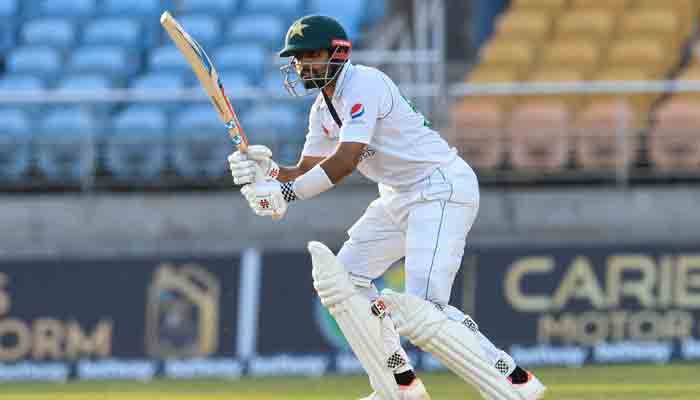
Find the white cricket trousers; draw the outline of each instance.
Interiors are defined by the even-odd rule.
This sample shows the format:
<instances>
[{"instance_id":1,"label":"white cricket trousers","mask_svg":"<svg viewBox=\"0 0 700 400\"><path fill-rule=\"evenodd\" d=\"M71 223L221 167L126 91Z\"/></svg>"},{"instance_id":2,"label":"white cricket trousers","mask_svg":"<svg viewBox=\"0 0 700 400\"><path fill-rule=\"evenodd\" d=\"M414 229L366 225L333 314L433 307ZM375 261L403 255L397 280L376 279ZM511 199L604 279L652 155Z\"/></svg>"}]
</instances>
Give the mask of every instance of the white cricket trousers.
<instances>
[{"instance_id":1,"label":"white cricket trousers","mask_svg":"<svg viewBox=\"0 0 700 400\"><path fill-rule=\"evenodd\" d=\"M453 161L437 169L428 177L407 190L397 190L383 185L379 186L380 197L370 204L364 214L348 231L349 237L338 254L339 259L347 269L359 290L372 300L378 297L377 288L370 282L383 275L394 262L405 257L405 286L406 292L442 306L449 319L463 323L468 317L460 310L448 304L454 280L460 267L468 234L477 216L479 204L479 191L477 177L469 165L457 156ZM478 339L489 361L494 365L505 363L506 369L502 371L507 376L516 365L509 355L496 347L487 337L478 331ZM390 354L396 351L409 360L391 323L383 326L385 344ZM405 368L412 368L409 361Z\"/></svg>"},{"instance_id":2,"label":"white cricket trousers","mask_svg":"<svg viewBox=\"0 0 700 400\"><path fill-rule=\"evenodd\" d=\"M364 214L348 231L349 237L337 255L352 277L373 280L381 277L394 262L405 257L405 284L406 292L444 306L448 303L454 279L460 267L467 235L477 215L479 203L478 181L474 172L464 160L457 156L452 162L438 168L427 178L405 190L398 190L379 184L380 197L370 204Z\"/></svg>"}]
</instances>

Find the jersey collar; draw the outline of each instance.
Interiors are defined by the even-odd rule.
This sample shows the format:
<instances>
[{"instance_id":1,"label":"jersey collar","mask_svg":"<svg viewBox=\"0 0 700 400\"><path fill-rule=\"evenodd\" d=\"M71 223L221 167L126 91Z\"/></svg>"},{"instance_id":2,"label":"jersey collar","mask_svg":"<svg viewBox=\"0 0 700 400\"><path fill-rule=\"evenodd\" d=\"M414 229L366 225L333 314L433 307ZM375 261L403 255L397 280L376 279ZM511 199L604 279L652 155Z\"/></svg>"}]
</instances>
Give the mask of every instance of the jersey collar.
<instances>
[{"instance_id":1,"label":"jersey collar","mask_svg":"<svg viewBox=\"0 0 700 400\"><path fill-rule=\"evenodd\" d=\"M352 74L352 70L354 69L354 65L348 60L343 67L338 77L336 87L334 93L333 98L340 97L345 86L347 82Z\"/></svg>"}]
</instances>

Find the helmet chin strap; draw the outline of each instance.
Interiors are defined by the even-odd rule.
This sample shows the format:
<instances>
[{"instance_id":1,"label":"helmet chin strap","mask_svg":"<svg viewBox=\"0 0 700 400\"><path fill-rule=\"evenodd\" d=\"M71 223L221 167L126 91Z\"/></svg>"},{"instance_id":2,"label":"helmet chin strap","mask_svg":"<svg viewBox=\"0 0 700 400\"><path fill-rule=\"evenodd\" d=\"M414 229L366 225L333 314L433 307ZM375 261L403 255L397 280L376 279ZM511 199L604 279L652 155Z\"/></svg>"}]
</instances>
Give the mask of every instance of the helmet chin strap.
<instances>
[{"instance_id":1,"label":"helmet chin strap","mask_svg":"<svg viewBox=\"0 0 700 400\"><path fill-rule=\"evenodd\" d=\"M313 90L314 89L323 89L334 81L338 77L339 71L344 65L333 64L329 63L326 68L326 72L324 77L320 78L316 77L312 77L312 79L303 80L303 82L305 89Z\"/></svg>"}]
</instances>

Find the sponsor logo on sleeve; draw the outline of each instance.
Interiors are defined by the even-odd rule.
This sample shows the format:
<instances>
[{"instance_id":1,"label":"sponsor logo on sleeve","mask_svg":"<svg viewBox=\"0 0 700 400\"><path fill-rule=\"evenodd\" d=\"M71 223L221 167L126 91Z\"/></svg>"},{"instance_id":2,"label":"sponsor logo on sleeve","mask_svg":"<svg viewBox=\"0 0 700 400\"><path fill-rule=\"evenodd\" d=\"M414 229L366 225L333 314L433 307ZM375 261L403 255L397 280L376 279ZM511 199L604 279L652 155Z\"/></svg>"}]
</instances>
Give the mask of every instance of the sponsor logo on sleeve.
<instances>
[{"instance_id":1,"label":"sponsor logo on sleeve","mask_svg":"<svg viewBox=\"0 0 700 400\"><path fill-rule=\"evenodd\" d=\"M353 120L358 118L364 115L365 111L363 104L359 103L357 103L352 106L351 110L350 115Z\"/></svg>"}]
</instances>

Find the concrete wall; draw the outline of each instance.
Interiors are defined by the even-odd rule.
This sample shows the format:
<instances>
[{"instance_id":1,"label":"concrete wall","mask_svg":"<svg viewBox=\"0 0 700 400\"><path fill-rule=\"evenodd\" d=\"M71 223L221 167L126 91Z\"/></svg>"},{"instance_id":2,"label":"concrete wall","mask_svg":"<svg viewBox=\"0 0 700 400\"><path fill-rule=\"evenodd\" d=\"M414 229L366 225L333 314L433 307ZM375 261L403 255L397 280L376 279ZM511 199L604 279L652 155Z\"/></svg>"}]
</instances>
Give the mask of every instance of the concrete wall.
<instances>
[{"instance_id":1,"label":"concrete wall","mask_svg":"<svg viewBox=\"0 0 700 400\"><path fill-rule=\"evenodd\" d=\"M368 185L342 185L316 199L293 204L285 220L276 222L253 215L237 191L206 193L21 195L5 195L0 198L0 252L4 257L130 254L218 252L234 251L251 246L263 248L302 248L310 240L321 240L336 248L344 241L347 228L360 216L367 205L376 195L376 187ZM691 242L700 239L700 213L696 211L700 201L700 187L649 187L624 190L604 188L509 190L483 190L479 217L470 237L472 243L487 245L522 243L537 244L658 241Z\"/></svg>"}]
</instances>

